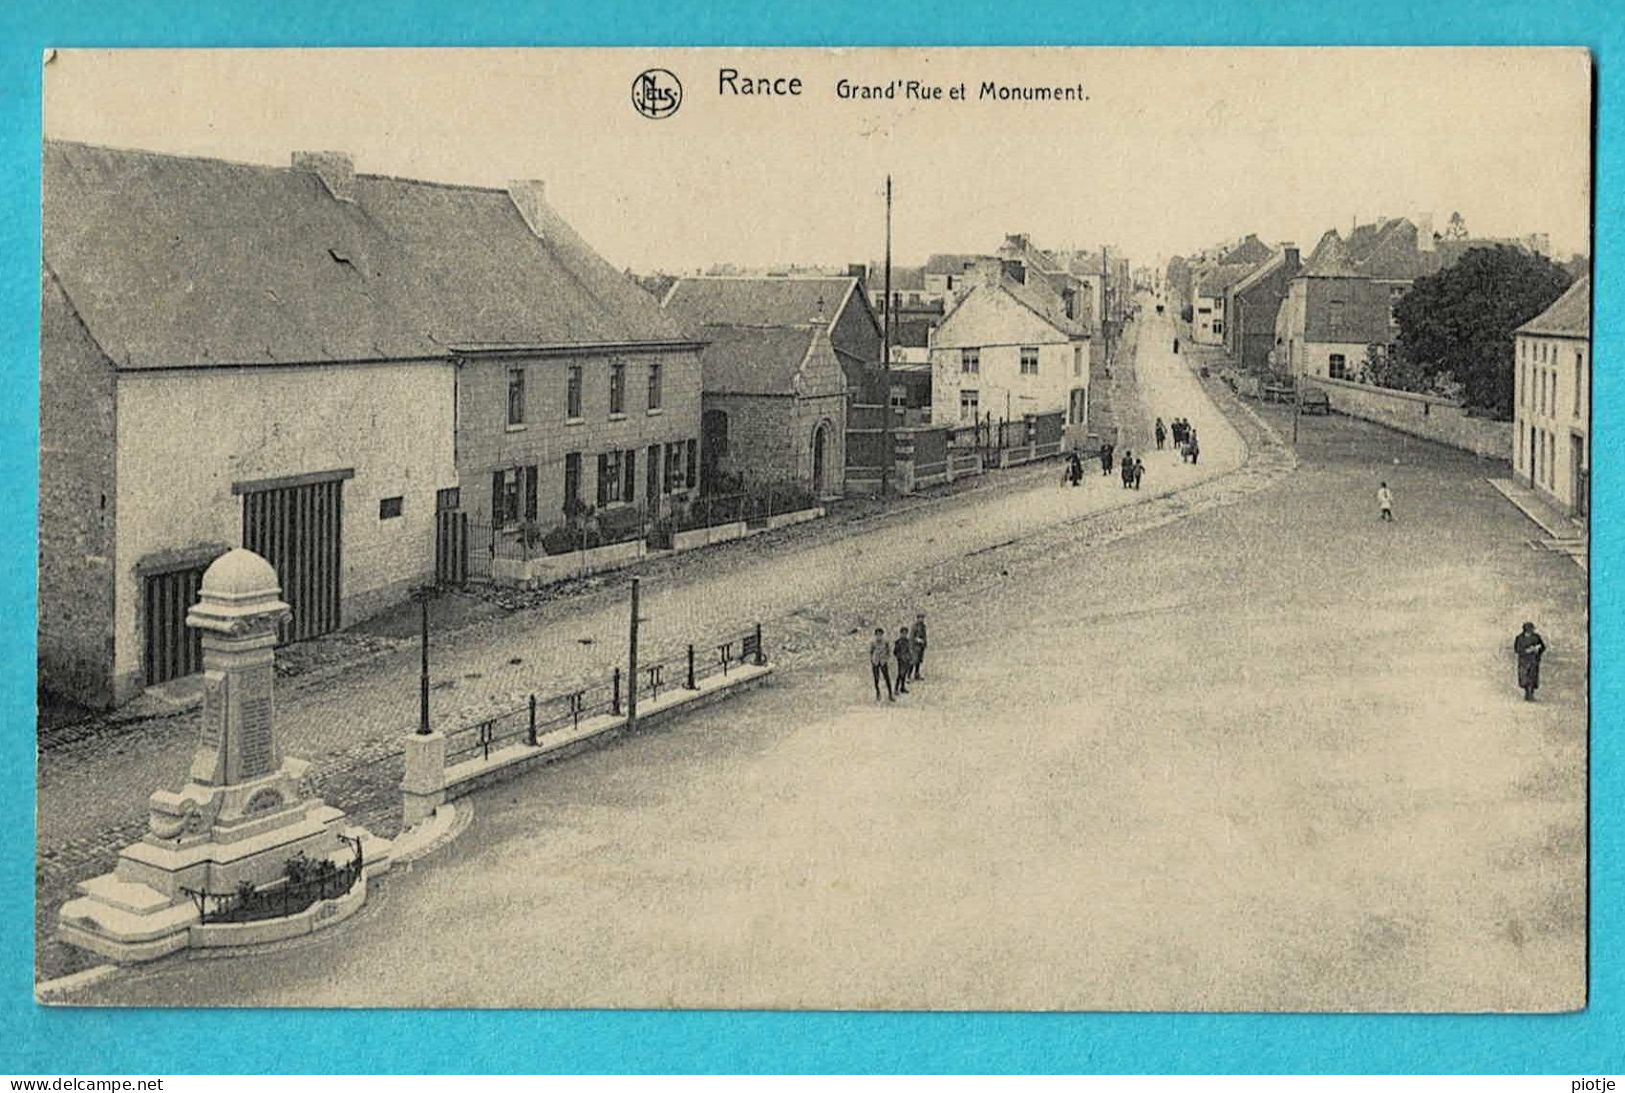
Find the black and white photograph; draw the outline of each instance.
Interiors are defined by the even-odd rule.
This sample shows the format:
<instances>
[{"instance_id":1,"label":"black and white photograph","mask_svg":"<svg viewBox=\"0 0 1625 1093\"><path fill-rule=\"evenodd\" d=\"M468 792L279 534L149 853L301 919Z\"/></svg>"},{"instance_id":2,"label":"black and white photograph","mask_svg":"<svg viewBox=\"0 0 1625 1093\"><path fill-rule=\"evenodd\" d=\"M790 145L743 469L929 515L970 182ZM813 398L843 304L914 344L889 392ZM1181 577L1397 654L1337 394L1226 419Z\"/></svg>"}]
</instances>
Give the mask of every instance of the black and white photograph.
<instances>
[{"instance_id":1,"label":"black and white photograph","mask_svg":"<svg viewBox=\"0 0 1625 1093\"><path fill-rule=\"evenodd\" d=\"M1580 48L654 48L49 50L42 59L35 998L63 1006L1465 1013L1567 1013L1587 1006L1592 57Z\"/></svg>"}]
</instances>

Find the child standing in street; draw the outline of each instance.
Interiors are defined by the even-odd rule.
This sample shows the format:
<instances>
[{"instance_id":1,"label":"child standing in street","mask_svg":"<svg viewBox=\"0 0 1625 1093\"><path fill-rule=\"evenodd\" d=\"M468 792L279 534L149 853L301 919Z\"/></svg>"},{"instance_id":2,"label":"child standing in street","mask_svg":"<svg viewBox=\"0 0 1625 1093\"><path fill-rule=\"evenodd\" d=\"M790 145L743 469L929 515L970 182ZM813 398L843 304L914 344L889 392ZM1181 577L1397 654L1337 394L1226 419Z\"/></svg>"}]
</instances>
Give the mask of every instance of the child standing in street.
<instances>
[{"instance_id":1,"label":"child standing in street","mask_svg":"<svg viewBox=\"0 0 1625 1093\"><path fill-rule=\"evenodd\" d=\"M910 634L913 654L913 679L918 680L923 678L922 673L923 659L927 644L927 633L924 613L918 613Z\"/></svg>"},{"instance_id":2,"label":"child standing in street","mask_svg":"<svg viewBox=\"0 0 1625 1093\"><path fill-rule=\"evenodd\" d=\"M1392 494L1385 481L1380 483L1377 493L1377 499L1379 506L1381 520L1390 522L1394 519L1392 510L1393 500Z\"/></svg>"},{"instance_id":3,"label":"child standing in street","mask_svg":"<svg viewBox=\"0 0 1625 1093\"><path fill-rule=\"evenodd\" d=\"M876 627L870 647L870 652L872 675L875 692L875 700L879 702L881 682L885 682L887 701L895 701L889 666L890 647L887 641L883 628Z\"/></svg>"},{"instance_id":4,"label":"child standing in street","mask_svg":"<svg viewBox=\"0 0 1625 1093\"><path fill-rule=\"evenodd\" d=\"M899 629L893 650L897 665L897 694L908 694L907 682L913 671L913 650L908 627L904 626Z\"/></svg>"}]
</instances>

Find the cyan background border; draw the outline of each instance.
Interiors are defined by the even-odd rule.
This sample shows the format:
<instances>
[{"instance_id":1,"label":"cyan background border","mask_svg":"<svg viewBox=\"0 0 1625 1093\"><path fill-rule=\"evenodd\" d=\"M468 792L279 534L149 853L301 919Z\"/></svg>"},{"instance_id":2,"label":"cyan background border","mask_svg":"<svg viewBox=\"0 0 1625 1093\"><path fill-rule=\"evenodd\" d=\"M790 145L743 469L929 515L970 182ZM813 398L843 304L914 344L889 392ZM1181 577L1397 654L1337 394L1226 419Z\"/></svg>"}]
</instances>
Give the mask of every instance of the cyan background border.
<instances>
[{"instance_id":1,"label":"cyan background border","mask_svg":"<svg viewBox=\"0 0 1625 1093\"><path fill-rule=\"evenodd\" d=\"M5 975L0 992L0 1072L48 1074L125 1073L756 1071L1431 1072L1625 1072L1625 955L1621 951L1625 872L1621 867L1622 749L1617 716L1625 624L1611 579L1622 556L1617 536L1625 506L1617 448L1625 390L1618 362L1625 121L1619 65L1625 62L1625 24L1616 5L1586 0L1365 0L1361 3L1143 0L1126 3L886 3L876 0L742 4L581 0L571 4L448 0L143 3L14 0L0 5L0 335L0 615L0 832L0 909ZM455 1012L110 1012L41 1008L32 1002L33 624L37 458L37 369L39 61L46 46L729 45L1579 45L1593 50L1597 75L1595 436L1593 490L1592 995L1587 1013L1547 1017L1506 1017Z\"/></svg>"}]
</instances>

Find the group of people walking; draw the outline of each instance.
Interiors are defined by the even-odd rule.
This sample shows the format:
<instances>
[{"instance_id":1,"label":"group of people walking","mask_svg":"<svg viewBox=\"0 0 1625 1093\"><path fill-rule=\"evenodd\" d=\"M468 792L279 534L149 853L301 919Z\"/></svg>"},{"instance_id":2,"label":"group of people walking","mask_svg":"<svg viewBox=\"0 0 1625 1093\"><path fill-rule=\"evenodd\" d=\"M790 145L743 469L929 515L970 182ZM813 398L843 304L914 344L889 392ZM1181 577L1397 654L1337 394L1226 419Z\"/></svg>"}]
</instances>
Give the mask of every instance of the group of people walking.
<instances>
[{"instance_id":1,"label":"group of people walking","mask_svg":"<svg viewBox=\"0 0 1625 1093\"><path fill-rule=\"evenodd\" d=\"M876 627L870 647L871 672L876 701L880 701L882 684L884 684L886 701L895 701L896 695L909 693L908 683L923 679L921 668L927 645L927 633L924 613L918 613L912 626L905 625L899 628L895 640L889 640L883 627ZM892 667L893 661L896 667L894 685Z\"/></svg>"},{"instance_id":2,"label":"group of people walking","mask_svg":"<svg viewBox=\"0 0 1625 1093\"><path fill-rule=\"evenodd\" d=\"M1194 464L1199 461L1200 447L1195 427L1183 418L1174 418L1170 426L1166 426L1160 417L1155 422L1154 433L1157 450L1163 450L1170 437L1174 446L1181 454L1182 461Z\"/></svg>"}]
</instances>

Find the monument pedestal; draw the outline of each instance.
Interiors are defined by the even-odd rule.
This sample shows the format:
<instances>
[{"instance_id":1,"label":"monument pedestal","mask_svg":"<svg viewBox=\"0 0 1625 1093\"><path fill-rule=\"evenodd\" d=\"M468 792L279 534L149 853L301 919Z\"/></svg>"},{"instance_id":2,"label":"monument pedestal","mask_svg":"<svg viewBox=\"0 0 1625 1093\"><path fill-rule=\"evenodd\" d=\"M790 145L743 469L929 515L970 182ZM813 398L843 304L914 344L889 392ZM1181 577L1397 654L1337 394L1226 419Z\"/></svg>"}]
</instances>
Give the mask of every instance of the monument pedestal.
<instances>
[{"instance_id":1,"label":"monument pedestal","mask_svg":"<svg viewBox=\"0 0 1625 1093\"><path fill-rule=\"evenodd\" d=\"M159 791L149 798L149 831L142 840L121 850L114 872L80 883L80 895L59 911L60 938L120 963L147 960L193 945L252 944L302 934L345 918L364 902L367 878L388 869L390 843L347 823L344 813L315 797L304 782L309 763L280 755L274 730L274 647L278 625L289 613L270 565L247 550L233 550L216 561L203 575L199 602L189 613L186 624L203 631L204 693L200 737L186 786L179 792ZM359 851L364 868L351 886L294 914L245 922L203 923L203 908L239 896L247 887L272 892L288 881L288 860L301 856L315 862L327 859L338 869L352 865Z\"/></svg>"}]
</instances>

